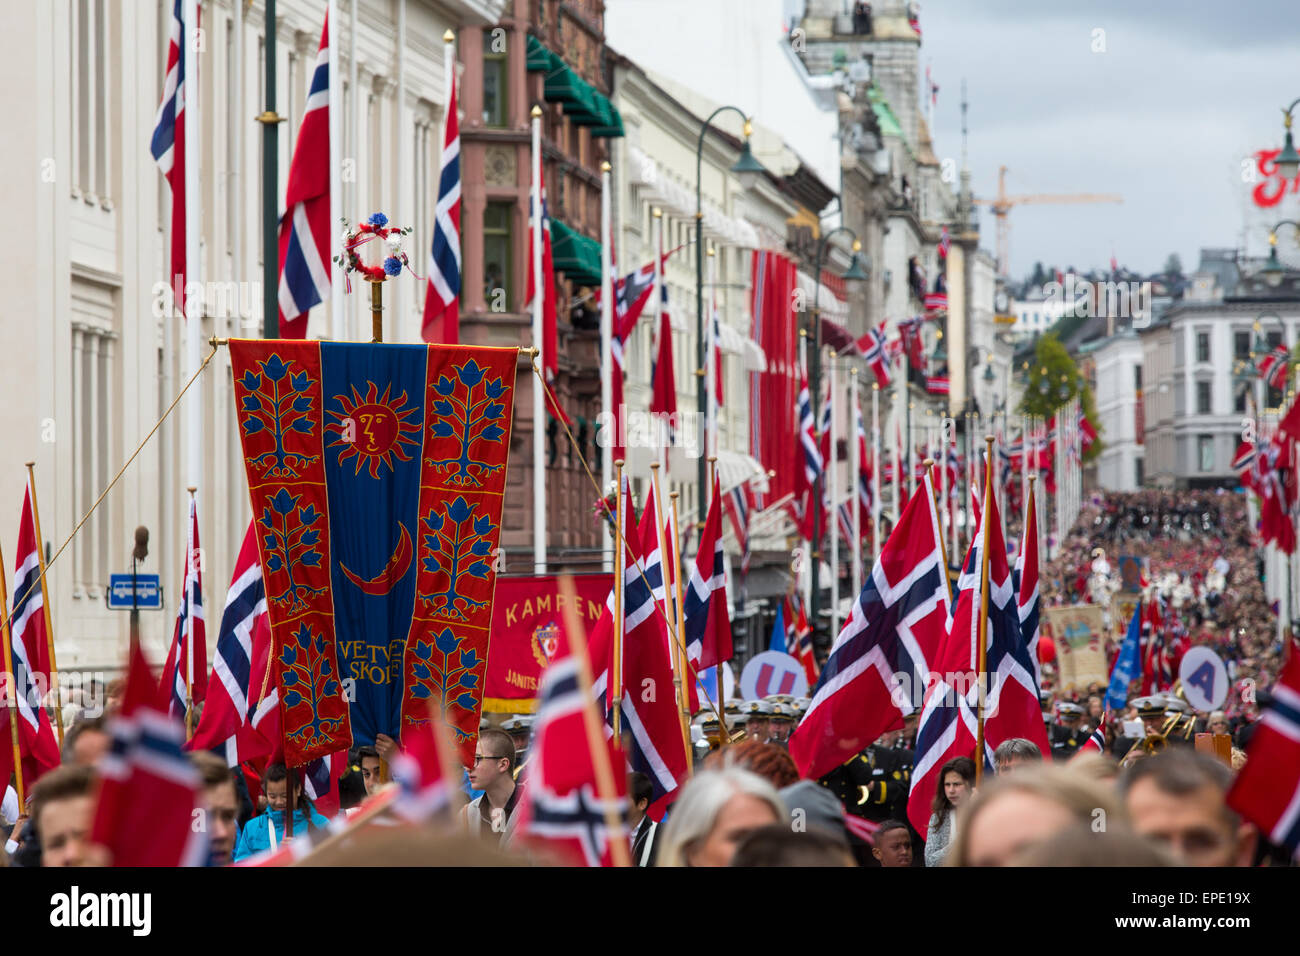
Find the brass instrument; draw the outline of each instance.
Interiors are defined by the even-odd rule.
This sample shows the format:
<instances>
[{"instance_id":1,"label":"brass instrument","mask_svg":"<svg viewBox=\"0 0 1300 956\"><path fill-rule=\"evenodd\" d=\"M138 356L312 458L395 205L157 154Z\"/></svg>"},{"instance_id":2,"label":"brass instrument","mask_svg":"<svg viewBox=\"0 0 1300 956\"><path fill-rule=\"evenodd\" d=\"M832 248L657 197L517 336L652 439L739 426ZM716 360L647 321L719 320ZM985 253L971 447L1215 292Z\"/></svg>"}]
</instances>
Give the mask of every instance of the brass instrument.
<instances>
[{"instance_id":1,"label":"brass instrument","mask_svg":"<svg viewBox=\"0 0 1300 956\"><path fill-rule=\"evenodd\" d=\"M1151 755L1163 752L1168 747L1168 739L1171 735L1182 733L1183 739L1191 741L1197 718L1195 710L1185 714L1175 714L1168 717L1158 733L1149 734L1136 744L1125 757L1122 763L1126 765L1133 754L1140 751L1143 755ZM1174 696L1186 702L1186 698L1179 679L1174 685Z\"/></svg>"}]
</instances>

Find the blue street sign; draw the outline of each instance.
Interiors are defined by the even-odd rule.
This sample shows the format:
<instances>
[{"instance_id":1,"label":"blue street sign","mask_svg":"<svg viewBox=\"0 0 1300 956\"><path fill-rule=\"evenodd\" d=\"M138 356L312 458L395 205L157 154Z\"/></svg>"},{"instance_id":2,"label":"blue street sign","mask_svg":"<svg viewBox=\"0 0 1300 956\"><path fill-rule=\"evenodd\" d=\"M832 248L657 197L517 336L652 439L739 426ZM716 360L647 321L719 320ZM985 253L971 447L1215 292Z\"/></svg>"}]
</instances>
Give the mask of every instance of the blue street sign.
<instances>
[{"instance_id":1,"label":"blue street sign","mask_svg":"<svg viewBox=\"0 0 1300 956\"><path fill-rule=\"evenodd\" d=\"M110 574L110 584L107 594L107 605L109 609L122 609L129 610L133 608L162 610L163 604L163 596L159 574L125 574Z\"/></svg>"}]
</instances>

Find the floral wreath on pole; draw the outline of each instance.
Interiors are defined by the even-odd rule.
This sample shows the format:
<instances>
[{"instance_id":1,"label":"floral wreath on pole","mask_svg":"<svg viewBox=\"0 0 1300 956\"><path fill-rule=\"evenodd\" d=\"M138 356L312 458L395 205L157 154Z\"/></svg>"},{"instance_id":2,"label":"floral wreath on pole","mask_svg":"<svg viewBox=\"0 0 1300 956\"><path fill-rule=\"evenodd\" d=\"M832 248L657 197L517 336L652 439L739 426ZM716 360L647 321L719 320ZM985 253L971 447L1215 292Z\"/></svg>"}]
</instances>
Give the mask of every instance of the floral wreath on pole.
<instances>
[{"instance_id":1,"label":"floral wreath on pole","mask_svg":"<svg viewBox=\"0 0 1300 956\"><path fill-rule=\"evenodd\" d=\"M404 268L422 282L421 277L410 268L408 256L401 248L402 239L413 231L413 227L401 227L389 226L387 216L382 213L376 212L354 228L343 218L342 242L344 251L333 260L343 270L347 292L351 292L350 274L358 272L368 281L383 282L389 277L399 275ZM387 254L380 265L368 265L363 263L358 248L376 239L384 242L387 247Z\"/></svg>"}]
</instances>

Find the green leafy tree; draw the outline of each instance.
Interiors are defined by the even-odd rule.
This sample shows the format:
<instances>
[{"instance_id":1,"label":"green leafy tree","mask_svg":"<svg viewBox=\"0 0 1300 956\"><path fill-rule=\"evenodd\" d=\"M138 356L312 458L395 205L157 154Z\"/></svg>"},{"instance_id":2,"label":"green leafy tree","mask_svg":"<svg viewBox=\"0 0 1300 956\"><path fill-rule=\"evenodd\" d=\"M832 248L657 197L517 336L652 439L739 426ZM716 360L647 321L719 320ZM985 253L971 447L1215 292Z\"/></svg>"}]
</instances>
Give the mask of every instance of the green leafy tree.
<instances>
[{"instance_id":1,"label":"green leafy tree","mask_svg":"<svg viewBox=\"0 0 1300 956\"><path fill-rule=\"evenodd\" d=\"M1018 409L1018 413L1048 420L1076 395L1080 396L1083 409L1088 420L1099 433L1099 437L1083 456L1085 462L1092 462L1100 453L1103 446L1100 436L1101 431L1092 390L1081 378L1076 364L1054 333L1049 333L1038 338L1035 350L1035 357L1029 370L1029 380ZM1044 382L1047 386L1046 391L1041 387ZM1063 384L1066 391L1060 391Z\"/></svg>"},{"instance_id":2,"label":"green leafy tree","mask_svg":"<svg viewBox=\"0 0 1300 956\"><path fill-rule=\"evenodd\" d=\"M1174 277L1183 277L1183 267L1179 256L1176 252L1170 254L1166 260L1163 270L1164 274Z\"/></svg>"}]
</instances>

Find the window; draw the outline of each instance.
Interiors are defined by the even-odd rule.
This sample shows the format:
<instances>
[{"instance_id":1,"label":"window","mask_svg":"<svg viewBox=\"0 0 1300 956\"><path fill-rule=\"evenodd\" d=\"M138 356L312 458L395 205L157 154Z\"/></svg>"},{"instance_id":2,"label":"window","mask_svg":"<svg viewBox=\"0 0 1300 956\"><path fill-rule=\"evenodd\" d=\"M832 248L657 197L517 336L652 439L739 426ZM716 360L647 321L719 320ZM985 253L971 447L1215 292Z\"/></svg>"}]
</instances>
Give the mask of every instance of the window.
<instances>
[{"instance_id":1,"label":"window","mask_svg":"<svg viewBox=\"0 0 1300 956\"><path fill-rule=\"evenodd\" d=\"M494 127L506 126L507 116L508 63L504 37L500 41L494 40L493 31L483 31L483 101L482 120L485 126Z\"/></svg>"},{"instance_id":2,"label":"window","mask_svg":"<svg viewBox=\"0 0 1300 956\"><path fill-rule=\"evenodd\" d=\"M1236 393L1234 399L1234 412L1244 414L1247 410L1247 388L1240 388Z\"/></svg>"},{"instance_id":3,"label":"window","mask_svg":"<svg viewBox=\"0 0 1300 956\"><path fill-rule=\"evenodd\" d=\"M1213 436L1200 434L1197 438L1198 468L1200 472L1210 472L1214 470L1214 459Z\"/></svg>"},{"instance_id":4,"label":"window","mask_svg":"<svg viewBox=\"0 0 1300 956\"><path fill-rule=\"evenodd\" d=\"M1211 383L1207 381L1198 381L1196 384L1196 397L1197 413L1204 415L1211 414Z\"/></svg>"},{"instance_id":5,"label":"window","mask_svg":"<svg viewBox=\"0 0 1300 956\"><path fill-rule=\"evenodd\" d=\"M1134 365L1134 387L1136 392L1140 394L1142 389L1142 365Z\"/></svg>"},{"instance_id":6,"label":"window","mask_svg":"<svg viewBox=\"0 0 1300 956\"><path fill-rule=\"evenodd\" d=\"M1144 483L1144 460L1138 457L1134 462L1135 483L1138 488L1142 487Z\"/></svg>"},{"instance_id":7,"label":"window","mask_svg":"<svg viewBox=\"0 0 1300 956\"><path fill-rule=\"evenodd\" d=\"M1234 359L1239 360L1248 360L1251 349L1251 335L1249 331L1236 331L1234 334Z\"/></svg>"},{"instance_id":8,"label":"window","mask_svg":"<svg viewBox=\"0 0 1300 956\"><path fill-rule=\"evenodd\" d=\"M1196 335L1196 361L1199 363L1206 363L1210 361L1210 336L1208 332L1198 332Z\"/></svg>"},{"instance_id":9,"label":"window","mask_svg":"<svg viewBox=\"0 0 1300 956\"><path fill-rule=\"evenodd\" d=\"M514 204L509 202L489 202L484 211L483 229L484 295L489 311L493 310L494 300L502 302L507 310L512 299L511 290L511 253L512 247L511 226ZM499 299L497 289L504 290L504 300Z\"/></svg>"},{"instance_id":10,"label":"window","mask_svg":"<svg viewBox=\"0 0 1300 956\"><path fill-rule=\"evenodd\" d=\"M1284 396L1283 390L1275 388L1271 385L1266 385L1266 407L1271 408L1280 408L1283 402ZM1268 331L1266 339L1269 351L1283 343L1280 331Z\"/></svg>"},{"instance_id":11,"label":"window","mask_svg":"<svg viewBox=\"0 0 1300 956\"><path fill-rule=\"evenodd\" d=\"M105 0L79 0L71 4L70 61L72 65L70 126L72 167L72 194L90 204L99 204L106 209L112 209L109 134L114 127L109 113L113 63L107 55L109 13Z\"/></svg>"}]
</instances>

